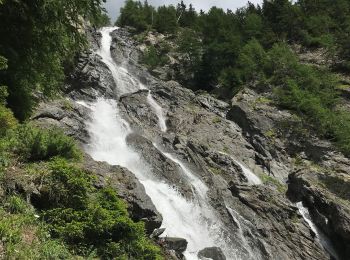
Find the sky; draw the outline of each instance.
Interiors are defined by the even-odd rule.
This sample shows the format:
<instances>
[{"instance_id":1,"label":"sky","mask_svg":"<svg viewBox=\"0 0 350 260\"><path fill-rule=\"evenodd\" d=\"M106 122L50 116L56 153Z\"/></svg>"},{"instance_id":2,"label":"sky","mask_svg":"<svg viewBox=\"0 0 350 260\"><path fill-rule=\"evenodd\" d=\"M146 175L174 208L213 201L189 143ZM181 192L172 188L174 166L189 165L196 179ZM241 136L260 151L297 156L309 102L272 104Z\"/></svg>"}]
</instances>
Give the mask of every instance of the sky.
<instances>
[{"instance_id":1,"label":"sky","mask_svg":"<svg viewBox=\"0 0 350 260\"><path fill-rule=\"evenodd\" d=\"M205 11L209 10L213 6L222 7L220 8L227 9L235 10L238 8L245 6L248 2L248 0L184 0L184 3L188 5L188 4L192 3L196 10L198 11L201 9ZM105 6L113 23L116 19L119 13L119 8L124 5L124 0L107 0ZM176 6L176 4L180 2L180 0L148 0L149 4L152 4L153 6L166 5L172 4ZM255 3L261 3L263 0L250 0L250 2Z\"/></svg>"}]
</instances>

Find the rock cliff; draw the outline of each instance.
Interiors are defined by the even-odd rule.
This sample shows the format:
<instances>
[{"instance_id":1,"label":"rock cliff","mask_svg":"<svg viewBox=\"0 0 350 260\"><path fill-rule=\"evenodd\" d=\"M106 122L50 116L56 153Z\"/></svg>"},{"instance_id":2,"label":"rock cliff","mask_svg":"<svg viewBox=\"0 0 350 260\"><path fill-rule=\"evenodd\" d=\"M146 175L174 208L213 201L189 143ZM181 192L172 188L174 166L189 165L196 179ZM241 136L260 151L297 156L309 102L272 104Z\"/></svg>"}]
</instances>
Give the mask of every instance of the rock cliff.
<instances>
[{"instance_id":1,"label":"rock cliff","mask_svg":"<svg viewBox=\"0 0 350 260\"><path fill-rule=\"evenodd\" d=\"M230 238L241 259L328 259L333 258L317 239L317 235L305 220L295 203L302 201L309 210L312 221L330 238L339 259L350 259L350 205L349 201L350 177L350 160L334 150L331 144L306 134L300 129L298 120L291 112L275 107L268 94L248 86L228 102L221 101L206 93L196 93L173 81L164 81L150 74L139 62L142 50L139 44L133 41L125 29L113 31L112 55L116 63L125 66L131 74L151 90L153 98L165 111L167 131L159 129L157 115L148 102L148 90L143 90L120 96L109 70L96 52L101 37L97 32L91 36L91 50L81 55L78 65L65 86L65 96L60 100L41 103L32 120L44 127L53 125L63 129L67 135L73 136L85 149L89 142L89 135L85 127L90 115L88 103L99 96L118 100L118 107L122 116L130 125L133 130L127 141L151 167L159 181L175 186L180 194L188 200L193 199L193 192L179 165L163 155L169 153L175 155L210 188L207 193L210 208L214 208L218 220L225 224L226 232L222 235ZM141 184L133 174L124 168L93 161L87 154L84 161L85 168L97 175L97 187L111 181L120 196L128 202L130 214L134 220L145 222L149 234L161 226L162 218ZM219 247L202 249L198 257L209 257L213 259L233 259L230 255L224 256ZM177 244L169 250L169 258L181 258L181 252L172 250ZM163 246L165 241L159 240Z\"/></svg>"}]
</instances>

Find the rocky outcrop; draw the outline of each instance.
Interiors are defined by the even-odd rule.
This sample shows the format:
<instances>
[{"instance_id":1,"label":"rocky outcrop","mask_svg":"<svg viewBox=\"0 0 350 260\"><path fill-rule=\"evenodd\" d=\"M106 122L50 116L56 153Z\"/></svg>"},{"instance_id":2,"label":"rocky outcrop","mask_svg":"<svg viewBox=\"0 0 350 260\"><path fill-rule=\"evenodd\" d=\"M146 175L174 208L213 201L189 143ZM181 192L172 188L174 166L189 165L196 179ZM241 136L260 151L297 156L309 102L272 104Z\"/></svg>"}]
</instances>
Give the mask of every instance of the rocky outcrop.
<instances>
[{"instance_id":1,"label":"rocky outcrop","mask_svg":"<svg viewBox=\"0 0 350 260\"><path fill-rule=\"evenodd\" d=\"M155 229L160 227L162 222L162 217L157 211L151 200L147 195L143 186L131 172L124 168L117 166L111 166L103 162L95 162L89 155L85 155L83 166L86 170L92 173L97 177L95 186L99 188L109 185L117 190L119 196L127 202L128 206L128 212L130 213L130 217L135 221L141 221L145 222L145 227L148 234L151 234Z\"/></svg>"},{"instance_id":2,"label":"rocky outcrop","mask_svg":"<svg viewBox=\"0 0 350 260\"><path fill-rule=\"evenodd\" d=\"M349 202L350 196L350 178L345 176L330 174L323 172L310 171L309 169L300 169L292 173L289 177L289 185L288 194L291 199L295 201L302 201L307 206L314 221L321 230L331 238L341 255L343 259L350 259L350 206Z\"/></svg>"},{"instance_id":3,"label":"rocky outcrop","mask_svg":"<svg viewBox=\"0 0 350 260\"><path fill-rule=\"evenodd\" d=\"M188 242L185 239L181 238L169 237L165 237L160 239L159 243L163 245L166 249L175 251L178 256L181 257L182 257L182 253L186 250Z\"/></svg>"},{"instance_id":4,"label":"rocky outcrop","mask_svg":"<svg viewBox=\"0 0 350 260\"><path fill-rule=\"evenodd\" d=\"M199 259L203 260L207 259L218 260L226 260L226 258L222 251L219 247L209 247L211 248L206 248L200 251L199 251L198 255Z\"/></svg>"},{"instance_id":5,"label":"rocky outcrop","mask_svg":"<svg viewBox=\"0 0 350 260\"><path fill-rule=\"evenodd\" d=\"M127 139L128 144L136 150L158 179L175 187L184 198L193 199L192 183L184 176L181 166L164 155L168 153L174 155L208 187L208 207L214 209L218 220L226 227L222 236L232 241L232 245L243 259L329 259L329 255L317 242L314 234L299 213L295 202L304 201L308 207L315 223L322 228L344 253L344 259L348 258L349 222L347 187L350 164L348 159L332 150L330 143L322 141L311 135L306 135L298 128L300 121L292 114L275 106L268 93L263 93L251 86L238 93L230 103L218 100L206 93L194 92L173 81L163 81L151 75L138 61L141 54L140 46L133 41L126 30L114 31L112 50L114 58L151 90L153 98L164 110L168 132L162 132L158 125L158 118L148 101L148 90L142 90L119 97L115 91L115 85L108 70L94 52L89 52L81 56L78 66L66 88L66 99L41 104L33 117L35 123L45 127L52 125L61 128L69 135L77 139L83 146L88 143L89 137L85 129L85 123L89 117L89 102L100 96L117 99L119 112L134 131ZM98 176L96 186L101 187L110 182L118 191L119 196L127 201L132 219L145 221L148 233L156 240L165 230L153 230L160 227L162 219L141 184L132 173L123 168L94 161L86 155L85 168ZM169 259L180 259L187 245L185 239L161 238L160 243L170 250L166 253ZM230 259L229 255L224 256L219 248L214 245L199 252L199 258ZM247 169L262 180L262 185L251 185L246 174ZM315 162L333 177L322 179L327 175L312 171ZM301 166L307 166L301 173L294 170ZM333 178L335 173L338 178L335 183Z\"/></svg>"}]
</instances>

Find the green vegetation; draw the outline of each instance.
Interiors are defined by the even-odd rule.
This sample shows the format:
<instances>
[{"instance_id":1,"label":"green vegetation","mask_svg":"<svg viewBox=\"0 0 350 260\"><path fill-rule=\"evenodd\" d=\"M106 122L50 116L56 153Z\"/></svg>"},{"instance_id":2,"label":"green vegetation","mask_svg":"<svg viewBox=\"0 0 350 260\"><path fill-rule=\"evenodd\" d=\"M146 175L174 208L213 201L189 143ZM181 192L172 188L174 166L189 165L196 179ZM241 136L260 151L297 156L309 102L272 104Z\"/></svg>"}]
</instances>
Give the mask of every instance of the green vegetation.
<instances>
[{"instance_id":1,"label":"green vegetation","mask_svg":"<svg viewBox=\"0 0 350 260\"><path fill-rule=\"evenodd\" d=\"M94 185L95 178L92 174L83 169L80 162L81 158L81 152L73 140L57 129L40 129L30 124L20 125L1 126L4 130L0 138L0 237L5 258L14 259L28 258L33 259L72 259L78 256L85 258L97 258L111 259L117 256L121 259L162 259L160 249L149 240L146 235L143 222L135 223L129 218L125 203L117 195L116 190L108 186L98 189Z\"/></svg>"},{"instance_id":2,"label":"green vegetation","mask_svg":"<svg viewBox=\"0 0 350 260\"><path fill-rule=\"evenodd\" d=\"M21 125L14 131L9 134L10 144L14 153L21 157L22 160L27 161L35 161L48 160L51 158L59 156L63 158L70 159L78 159L81 157L81 153L72 139L66 136L60 131L56 129L52 129L44 130L33 127L29 125Z\"/></svg>"},{"instance_id":3,"label":"green vegetation","mask_svg":"<svg viewBox=\"0 0 350 260\"><path fill-rule=\"evenodd\" d=\"M48 231L49 227L44 223L36 218L35 211L20 197L14 195L3 201L4 205L0 209L0 235L2 242L2 257L10 259L73 259L73 255L69 251L67 247L63 243L58 240L51 239Z\"/></svg>"},{"instance_id":4,"label":"green vegetation","mask_svg":"<svg viewBox=\"0 0 350 260\"><path fill-rule=\"evenodd\" d=\"M234 12L230 10L225 11L214 6L206 13L200 11L198 14L192 5L187 6L182 2L175 6L161 7L156 10L145 1L143 5L140 1L127 0L117 24L136 27L139 32L151 30L169 34L175 37L176 51L186 57L188 62L182 62L185 72L193 78L178 78L195 91L200 89L211 91L218 85L223 89L222 93L229 99L247 85L272 93L270 102L292 111L302 119L303 129L308 129L322 137L334 141L344 154L350 156L350 113L339 109L338 103L340 81L335 75L339 72L350 72L350 61L350 3L346 0L299 0L294 2L286 0L263 1L262 6L250 4ZM310 49L315 48L323 48L329 67L318 67L300 63L298 58L289 46L295 43ZM154 47L147 54L153 68L160 65L159 51ZM167 12L167 19L163 18L160 28L159 18ZM143 26L137 26L142 21Z\"/></svg>"},{"instance_id":5,"label":"green vegetation","mask_svg":"<svg viewBox=\"0 0 350 260\"><path fill-rule=\"evenodd\" d=\"M8 87L7 103L18 119L23 120L29 117L37 102L33 94L39 91L49 97L55 96L60 90L60 85L65 77L65 69L69 69L74 62L74 56L86 46L86 38L82 29L86 20L98 25L108 22L101 6L102 0L64 0L59 2L47 0L34 1L21 0L17 1L0 1L0 16L1 22L0 33L1 37L0 44L0 83ZM3 98L3 90L0 88L0 98Z\"/></svg>"},{"instance_id":6,"label":"green vegetation","mask_svg":"<svg viewBox=\"0 0 350 260\"><path fill-rule=\"evenodd\" d=\"M325 175L321 176L321 181L322 185L339 197L345 200L345 201L349 201L350 199L350 182L345 180L342 178L335 176L328 175Z\"/></svg>"},{"instance_id":7,"label":"green vegetation","mask_svg":"<svg viewBox=\"0 0 350 260\"><path fill-rule=\"evenodd\" d=\"M153 69L157 67L157 66L161 66L167 63L168 59L166 55L165 57L164 50L163 52L161 48L159 51L153 46L150 46L146 51L142 58L142 62L150 69Z\"/></svg>"},{"instance_id":8,"label":"green vegetation","mask_svg":"<svg viewBox=\"0 0 350 260\"><path fill-rule=\"evenodd\" d=\"M174 33L178 27L177 20L177 10L172 6L167 7L163 6L159 7L157 10L153 7L149 5L147 1L143 3L137 1L127 0L125 3L124 7L121 8L121 13L115 25L122 26L130 26L134 27L138 32L143 31L152 28L156 28L156 30L162 33Z\"/></svg>"},{"instance_id":9,"label":"green vegetation","mask_svg":"<svg viewBox=\"0 0 350 260\"><path fill-rule=\"evenodd\" d=\"M65 77L65 71L69 71L75 61L75 56L86 47L86 39L83 28L88 21L94 26L109 24L109 19L101 7L102 0L56 1L45 0L33 1L20 0L18 1L0 1L1 34L0 47L0 220L1 259L59 259L96 258L111 259L115 257L119 259L161 259L160 249L151 242L146 236L143 222L135 223L129 218L125 203L117 195L116 191L110 187L98 189L94 187L94 177L81 166L82 153L73 140L58 129L40 129L26 122L19 124L18 120L25 121L30 115L37 102L35 94L40 92L49 99L60 93L60 87ZM72 105L67 103L67 109Z\"/></svg>"},{"instance_id":10,"label":"green vegetation","mask_svg":"<svg viewBox=\"0 0 350 260\"><path fill-rule=\"evenodd\" d=\"M270 176L266 174L262 174L260 175L262 182L266 185L271 185L275 187L280 193L285 193L287 190L287 186L283 184L278 180L274 177Z\"/></svg>"}]
</instances>

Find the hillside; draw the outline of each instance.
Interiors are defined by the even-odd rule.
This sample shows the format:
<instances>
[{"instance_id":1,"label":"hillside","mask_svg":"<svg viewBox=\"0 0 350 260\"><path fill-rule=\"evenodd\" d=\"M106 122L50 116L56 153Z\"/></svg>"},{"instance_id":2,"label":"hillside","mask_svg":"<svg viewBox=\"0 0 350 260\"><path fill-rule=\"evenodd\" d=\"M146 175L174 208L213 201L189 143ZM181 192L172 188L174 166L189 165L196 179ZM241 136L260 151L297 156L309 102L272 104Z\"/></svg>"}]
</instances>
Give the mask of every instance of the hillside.
<instances>
[{"instance_id":1,"label":"hillside","mask_svg":"<svg viewBox=\"0 0 350 260\"><path fill-rule=\"evenodd\" d=\"M350 259L350 92L349 47L350 4L345 0L301 0L292 2L285 0L264 1L260 7L250 4L234 12L214 7L206 13L180 2L177 6L153 7L146 2L126 1L115 27L111 27L99 1L62 1L62 6L45 0L35 4L24 1L0 1L1 35L8 35L0 39L0 84L0 110L0 258L9 259L200 259L227 260L236 259ZM22 41L17 40L18 35L24 36Z\"/></svg>"}]
</instances>

